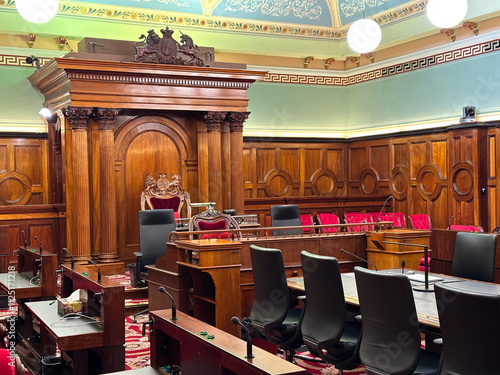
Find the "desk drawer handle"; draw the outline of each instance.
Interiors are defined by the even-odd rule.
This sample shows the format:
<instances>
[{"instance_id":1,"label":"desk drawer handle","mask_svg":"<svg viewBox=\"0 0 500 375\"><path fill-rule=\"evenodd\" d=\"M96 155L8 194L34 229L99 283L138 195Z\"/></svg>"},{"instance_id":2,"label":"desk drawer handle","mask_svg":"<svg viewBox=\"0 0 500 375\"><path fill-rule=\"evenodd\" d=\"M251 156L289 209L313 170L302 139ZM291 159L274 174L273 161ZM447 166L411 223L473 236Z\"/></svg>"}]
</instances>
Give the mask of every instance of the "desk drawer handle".
<instances>
[{"instance_id":1,"label":"desk drawer handle","mask_svg":"<svg viewBox=\"0 0 500 375\"><path fill-rule=\"evenodd\" d=\"M238 250L233 250L232 252L233 254L237 254L241 252Z\"/></svg>"}]
</instances>

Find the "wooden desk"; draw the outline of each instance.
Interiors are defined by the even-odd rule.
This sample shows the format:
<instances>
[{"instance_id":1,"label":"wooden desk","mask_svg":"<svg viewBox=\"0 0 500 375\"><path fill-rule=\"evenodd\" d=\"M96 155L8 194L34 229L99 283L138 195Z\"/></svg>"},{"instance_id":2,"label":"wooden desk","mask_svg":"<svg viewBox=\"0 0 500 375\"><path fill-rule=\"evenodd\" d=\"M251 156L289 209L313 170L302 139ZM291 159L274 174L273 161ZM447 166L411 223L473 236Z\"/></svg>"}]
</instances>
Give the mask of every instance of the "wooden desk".
<instances>
[{"instance_id":1,"label":"wooden desk","mask_svg":"<svg viewBox=\"0 0 500 375\"><path fill-rule=\"evenodd\" d=\"M32 371L37 374L40 369L40 361L43 356L55 355L57 345L62 354L61 358L70 358L72 362L72 369L66 366L62 373L83 374L97 374L125 370L125 351L124 346L125 340L124 317L124 286L117 283L110 279L103 277L101 282L97 282L97 276L91 272L89 277L81 274L90 271L85 267L75 264L75 270L62 264L61 289L61 297L68 297L75 289L82 289L87 295L87 300L84 304L83 315L99 318L100 324L82 317L75 319L63 319L57 311L57 300L47 301L27 302L25 315L19 330L20 340L23 348L29 348L30 358L23 358ZM37 332L40 339L34 340Z\"/></svg>"},{"instance_id":2,"label":"wooden desk","mask_svg":"<svg viewBox=\"0 0 500 375\"><path fill-rule=\"evenodd\" d=\"M403 259L407 269L419 270L420 259L424 256L424 245L429 248L430 245L431 231L425 230L403 229L394 229L377 232L372 231L367 233L367 261L376 265L377 269L381 270L386 269L394 269L400 267ZM383 249L377 246L380 241L395 242L391 244L386 243L382 244ZM422 245L422 247L408 246L404 243Z\"/></svg>"},{"instance_id":3,"label":"wooden desk","mask_svg":"<svg viewBox=\"0 0 500 375\"><path fill-rule=\"evenodd\" d=\"M46 251L41 254L36 250L19 247L17 256L18 258L17 272L4 273L0 274L0 288L6 291L15 290L15 298L19 300L35 298L50 297L55 297L57 293L57 279L56 275L57 261L57 255Z\"/></svg>"},{"instance_id":4,"label":"wooden desk","mask_svg":"<svg viewBox=\"0 0 500 375\"><path fill-rule=\"evenodd\" d=\"M239 336L239 326L234 325L231 321L232 316L240 317L241 313L240 284L240 262L241 242L222 239L201 239L199 240L180 240L176 242L178 259L178 264L189 269L193 282L193 307L194 317L210 324L226 332Z\"/></svg>"},{"instance_id":5,"label":"wooden desk","mask_svg":"<svg viewBox=\"0 0 500 375\"><path fill-rule=\"evenodd\" d=\"M439 320L437 307L434 292L421 292L415 291L413 292L419 323L429 327L431 327L439 329ZM346 303L352 306L359 307L359 302L354 273L341 273ZM287 279L289 288L300 293L305 293L304 283L302 277L300 277ZM438 275L442 277L444 282L456 284L464 284L464 279L457 278L443 275ZM401 273L401 269L395 269L393 270L385 270L379 272ZM410 282L414 285L423 285L423 283L417 282ZM415 274L423 274L423 272L415 271Z\"/></svg>"},{"instance_id":6,"label":"wooden desk","mask_svg":"<svg viewBox=\"0 0 500 375\"><path fill-rule=\"evenodd\" d=\"M151 345L151 365L156 368L168 365L179 365L183 375L192 375L205 374L216 375L229 374L262 375L266 374L281 375L290 374L307 375L305 370L270 353L257 347L253 347L254 359L246 359L246 342L236 337L181 312L177 312L178 320L171 321L172 310L160 310L149 313L154 323L154 327L151 331L150 337ZM210 341L199 334L204 331L215 336Z\"/></svg>"}]
</instances>

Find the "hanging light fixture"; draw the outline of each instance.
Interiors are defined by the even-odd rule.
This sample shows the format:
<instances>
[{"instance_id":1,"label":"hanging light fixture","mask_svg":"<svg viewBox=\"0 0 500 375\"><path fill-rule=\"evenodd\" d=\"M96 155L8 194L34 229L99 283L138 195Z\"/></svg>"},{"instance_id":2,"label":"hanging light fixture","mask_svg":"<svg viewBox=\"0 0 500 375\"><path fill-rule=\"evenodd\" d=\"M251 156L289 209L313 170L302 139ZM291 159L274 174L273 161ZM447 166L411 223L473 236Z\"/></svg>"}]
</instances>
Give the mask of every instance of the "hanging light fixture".
<instances>
[{"instance_id":1,"label":"hanging light fixture","mask_svg":"<svg viewBox=\"0 0 500 375\"><path fill-rule=\"evenodd\" d=\"M349 45L354 51L362 54L371 52L379 45L382 36L381 29L377 22L373 20L364 18L365 0L362 0L363 6L362 10L363 14L363 18L354 22L349 29L347 35L347 41Z\"/></svg>"},{"instance_id":2,"label":"hanging light fixture","mask_svg":"<svg viewBox=\"0 0 500 375\"><path fill-rule=\"evenodd\" d=\"M56 15L58 8L58 0L15 0L15 3L17 10L22 17L28 21L34 23L44 23L52 19Z\"/></svg>"},{"instance_id":3,"label":"hanging light fixture","mask_svg":"<svg viewBox=\"0 0 500 375\"><path fill-rule=\"evenodd\" d=\"M427 15L430 21L436 26L440 28L450 28L457 25L465 18L468 8L468 4L467 0L429 0L427 6Z\"/></svg>"}]
</instances>

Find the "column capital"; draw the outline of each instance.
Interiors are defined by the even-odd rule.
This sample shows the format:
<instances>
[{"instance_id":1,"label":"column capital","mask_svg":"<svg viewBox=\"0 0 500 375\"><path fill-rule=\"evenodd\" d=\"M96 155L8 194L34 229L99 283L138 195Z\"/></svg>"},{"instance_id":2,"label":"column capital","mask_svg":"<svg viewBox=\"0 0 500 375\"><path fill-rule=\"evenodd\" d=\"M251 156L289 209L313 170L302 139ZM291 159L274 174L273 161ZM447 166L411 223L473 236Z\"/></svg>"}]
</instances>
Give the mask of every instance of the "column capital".
<instances>
[{"instance_id":1,"label":"column capital","mask_svg":"<svg viewBox=\"0 0 500 375\"><path fill-rule=\"evenodd\" d=\"M207 131L208 132L220 132L222 129L222 123L224 120L226 116L226 112L206 112L204 115L204 119Z\"/></svg>"},{"instance_id":2,"label":"column capital","mask_svg":"<svg viewBox=\"0 0 500 375\"><path fill-rule=\"evenodd\" d=\"M229 123L230 132L242 132L243 130L243 124L249 116L250 112L229 112L226 118Z\"/></svg>"},{"instance_id":3,"label":"column capital","mask_svg":"<svg viewBox=\"0 0 500 375\"><path fill-rule=\"evenodd\" d=\"M113 108L94 108L94 116L98 122L98 126L99 130L114 130L115 125L117 116L120 110Z\"/></svg>"},{"instance_id":4,"label":"column capital","mask_svg":"<svg viewBox=\"0 0 500 375\"><path fill-rule=\"evenodd\" d=\"M88 107L74 107L70 106L64 109L64 113L69 122L71 129L87 129L89 120L92 114L92 108Z\"/></svg>"}]
</instances>

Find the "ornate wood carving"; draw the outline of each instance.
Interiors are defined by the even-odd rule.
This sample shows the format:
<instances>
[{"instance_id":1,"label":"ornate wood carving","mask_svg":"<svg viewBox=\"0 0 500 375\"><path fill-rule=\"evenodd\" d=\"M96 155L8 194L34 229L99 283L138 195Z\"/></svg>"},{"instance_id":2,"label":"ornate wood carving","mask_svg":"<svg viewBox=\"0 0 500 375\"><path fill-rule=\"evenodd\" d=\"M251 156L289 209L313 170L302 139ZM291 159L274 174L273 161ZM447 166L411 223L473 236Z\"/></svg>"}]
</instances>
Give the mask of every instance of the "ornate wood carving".
<instances>
[{"instance_id":1,"label":"ornate wood carving","mask_svg":"<svg viewBox=\"0 0 500 375\"><path fill-rule=\"evenodd\" d=\"M226 112L209 112L204 114L204 119L207 131L208 132L220 132L222 129L222 123L224 120L226 116Z\"/></svg>"},{"instance_id":2,"label":"ornate wood carving","mask_svg":"<svg viewBox=\"0 0 500 375\"><path fill-rule=\"evenodd\" d=\"M87 129L89 120L93 112L93 108L85 107L73 107L71 106L64 109L64 113L67 118L70 125L72 129Z\"/></svg>"},{"instance_id":3,"label":"ornate wood carving","mask_svg":"<svg viewBox=\"0 0 500 375\"><path fill-rule=\"evenodd\" d=\"M247 118L248 119L250 113L248 112L232 112L228 113L226 118L229 123L230 132L242 132L243 130L243 125Z\"/></svg>"},{"instance_id":4,"label":"ornate wood carving","mask_svg":"<svg viewBox=\"0 0 500 375\"><path fill-rule=\"evenodd\" d=\"M115 125L117 116L119 112L119 109L105 108L95 108L93 113L98 122L99 130L114 130Z\"/></svg>"},{"instance_id":5,"label":"ornate wood carving","mask_svg":"<svg viewBox=\"0 0 500 375\"><path fill-rule=\"evenodd\" d=\"M188 35L181 33L180 44L172 38L172 34L175 32L167 27L160 30L163 36L162 38L152 29L149 30L147 36L143 34L138 38L144 41L136 42L134 46L136 50L136 54L132 57L132 61L136 62L165 64L176 65L184 65L203 66L204 62L200 57L200 51L198 47ZM187 56L188 60L183 59L179 54Z\"/></svg>"}]
</instances>

